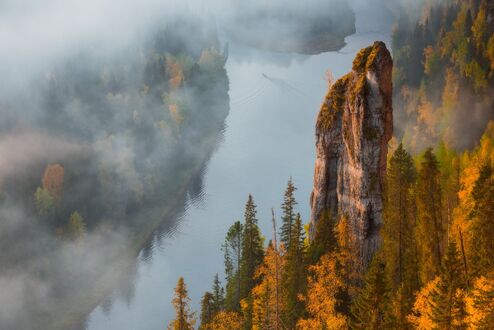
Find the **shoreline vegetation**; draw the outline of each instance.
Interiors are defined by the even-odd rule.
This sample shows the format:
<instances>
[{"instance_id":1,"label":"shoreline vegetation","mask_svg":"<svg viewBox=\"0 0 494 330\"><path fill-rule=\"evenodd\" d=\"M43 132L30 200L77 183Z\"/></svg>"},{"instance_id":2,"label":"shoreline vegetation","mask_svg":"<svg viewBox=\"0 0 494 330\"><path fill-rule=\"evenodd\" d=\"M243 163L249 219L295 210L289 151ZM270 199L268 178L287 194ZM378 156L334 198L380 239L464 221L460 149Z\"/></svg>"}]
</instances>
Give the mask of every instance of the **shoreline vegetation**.
<instances>
[{"instance_id":1,"label":"shoreline vegetation","mask_svg":"<svg viewBox=\"0 0 494 330\"><path fill-rule=\"evenodd\" d=\"M225 68L227 50L221 52L215 28L206 22L177 19L124 54L99 55L98 50L82 52L55 67L49 73L35 81L32 93L35 103L30 99L13 101L5 120L17 123L28 134L37 130L35 147L42 150L39 157L3 180L0 190L0 218L15 222L0 234L0 247L6 252L0 256L0 260L5 267L0 274L2 280L14 281L18 274L29 274L26 280L30 294L21 313L0 319L0 328L47 329L63 329L84 326L88 314L115 290L126 290L128 277L133 276L138 255L161 226L174 226L171 215L183 209L186 199L198 197L193 184L202 178L202 170L220 141L229 110L228 79ZM198 37L193 46L187 45L178 28ZM2 128L1 134L15 139L19 133L14 126Z\"/></svg>"},{"instance_id":2,"label":"shoreline vegetation","mask_svg":"<svg viewBox=\"0 0 494 330\"><path fill-rule=\"evenodd\" d=\"M225 30L232 39L251 46L264 50L312 55L332 51L337 51L345 46L345 37L355 33L355 14L346 1L334 0L323 3L319 1L290 2L274 0L260 7L254 2L247 2L235 7L232 22L225 22ZM256 31L263 31L262 35Z\"/></svg>"}]
</instances>

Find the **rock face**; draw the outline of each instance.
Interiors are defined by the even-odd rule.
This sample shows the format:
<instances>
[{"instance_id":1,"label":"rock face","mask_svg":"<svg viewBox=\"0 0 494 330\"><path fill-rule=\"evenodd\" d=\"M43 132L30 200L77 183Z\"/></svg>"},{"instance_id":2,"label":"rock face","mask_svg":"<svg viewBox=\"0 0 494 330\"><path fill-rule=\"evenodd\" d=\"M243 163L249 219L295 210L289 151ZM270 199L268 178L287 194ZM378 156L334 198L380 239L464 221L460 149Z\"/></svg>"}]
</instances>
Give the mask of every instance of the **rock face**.
<instances>
[{"instance_id":1,"label":"rock face","mask_svg":"<svg viewBox=\"0 0 494 330\"><path fill-rule=\"evenodd\" d=\"M386 168L388 142L392 136L393 125L392 110L392 72L393 62L390 54L383 42L375 42L373 46L360 50L353 63L353 70L332 85L321 108L316 125L316 158L313 191L311 195L311 234L313 238L315 225L325 211L340 217L345 216L356 239L355 245L362 266L366 266L381 243L380 232L382 225L383 199L383 190Z\"/></svg>"}]
</instances>

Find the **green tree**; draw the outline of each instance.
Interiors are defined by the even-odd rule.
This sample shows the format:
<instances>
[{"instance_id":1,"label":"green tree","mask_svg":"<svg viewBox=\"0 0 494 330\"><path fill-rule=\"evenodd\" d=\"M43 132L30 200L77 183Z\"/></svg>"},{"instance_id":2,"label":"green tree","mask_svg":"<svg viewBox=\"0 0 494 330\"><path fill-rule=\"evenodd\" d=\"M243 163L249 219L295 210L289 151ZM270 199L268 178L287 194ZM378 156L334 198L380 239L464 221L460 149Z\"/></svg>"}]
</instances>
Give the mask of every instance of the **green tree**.
<instances>
[{"instance_id":1,"label":"green tree","mask_svg":"<svg viewBox=\"0 0 494 330\"><path fill-rule=\"evenodd\" d=\"M335 220L329 212L324 212L319 219L316 224L314 236L313 240L310 243L308 251L308 256L310 263L314 265L318 263L319 260L322 256L335 250L337 243L335 235Z\"/></svg>"},{"instance_id":2,"label":"green tree","mask_svg":"<svg viewBox=\"0 0 494 330\"><path fill-rule=\"evenodd\" d=\"M284 319L284 326L289 329L294 329L299 318L301 317L304 310L304 303L298 298L305 293L306 285L306 277L307 273L306 269L305 258L304 232L300 214L297 214L292 228L291 239L291 244L285 256L285 266L282 275L282 285L285 293L284 302L285 307L283 319Z\"/></svg>"},{"instance_id":3,"label":"green tree","mask_svg":"<svg viewBox=\"0 0 494 330\"><path fill-rule=\"evenodd\" d=\"M255 274L256 270L263 260L264 255L263 242L259 228L257 224L258 221L256 217L257 212L255 202L250 194L246 204L244 216L243 237L242 244L240 268L239 274L240 276L240 300L244 300L244 325L245 329L250 329L252 326L252 303L251 290L258 284L255 278Z\"/></svg>"},{"instance_id":4,"label":"green tree","mask_svg":"<svg viewBox=\"0 0 494 330\"><path fill-rule=\"evenodd\" d=\"M418 216L417 231L417 240L420 251L421 279L424 283L432 279L439 271L443 253L443 248L445 237L445 228L442 217L442 190L440 182L441 175L438 162L430 147L423 156L418 178L417 197Z\"/></svg>"},{"instance_id":5,"label":"green tree","mask_svg":"<svg viewBox=\"0 0 494 330\"><path fill-rule=\"evenodd\" d=\"M464 297L465 293L465 284L466 280L463 271L463 266L459 257L455 241L452 239L448 245L448 249L442 264L440 278L438 285L432 293L431 297L432 313L431 318L438 329L467 329L466 320L466 309Z\"/></svg>"},{"instance_id":6,"label":"green tree","mask_svg":"<svg viewBox=\"0 0 494 330\"><path fill-rule=\"evenodd\" d=\"M40 216L45 218L50 216L53 215L54 210L55 206L55 202L53 198L47 190L43 188L39 187L38 187L35 193L34 198L35 206L37 211Z\"/></svg>"},{"instance_id":7,"label":"green tree","mask_svg":"<svg viewBox=\"0 0 494 330\"><path fill-rule=\"evenodd\" d=\"M290 178L287 185L284 195L284 200L282 204L282 212L283 210L280 238L281 242L284 244L286 249L288 250L291 243L292 234L293 230L293 226L295 221L295 207L297 203L295 199L294 194L297 188L295 187L291 178Z\"/></svg>"},{"instance_id":8,"label":"green tree","mask_svg":"<svg viewBox=\"0 0 494 330\"><path fill-rule=\"evenodd\" d=\"M222 249L224 253L224 259L226 279L226 289L225 306L227 310L234 311L240 311L240 276L239 271L241 262L243 238L243 226L240 221L236 221L228 230Z\"/></svg>"},{"instance_id":9,"label":"green tree","mask_svg":"<svg viewBox=\"0 0 494 330\"><path fill-rule=\"evenodd\" d=\"M69 219L68 230L69 237L74 240L79 240L83 239L86 234L86 226L83 218L77 211L73 213L72 213Z\"/></svg>"},{"instance_id":10,"label":"green tree","mask_svg":"<svg viewBox=\"0 0 494 330\"><path fill-rule=\"evenodd\" d=\"M404 327L407 323L406 318L413 306L413 293L420 288L417 261L417 247L414 233L415 223L415 201L413 192L416 176L415 169L412 158L400 144L390 159L387 174L386 205L385 203L383 236L384 244L384 253L386 258L388 271L394 291L399 293L395 295L395 302L398 306L397 311L397 320L400 327Z\"/></svg>"},{"instance_id":11,"label":"green tree","mask_svg":"<svg viewBox=\"0 0 494 330\"><path fill-rule=\"evenodd\" d=\"M375 330L386 329L391 329L395 328L395 320L392 312L390 295L391 291L386 274L385 264L376 256L371 263L365 277L365 283L363 289L353 303L351 308L350 329L371 329Z\"/></svg>"},{"instance_id":12,"label":"green tree","mask_svg":"<svg viewBox=\"0 0 494 330\"><path fill-rule=\"evenodd\" d=\"M490 163L487 163L482 166L479 176L473 187L472 195L474 202L474 207L471 213L471 238L470 258L472 265L473 275L479 276L494 271L494 259L492 254L494 250L494 171Z\"/></svg>"},{"instance_id":13,"label":"green tree","mask_svg":"<svg viewBox=\"0 0 494 330\"><path fill-rule=\"evenodd\" d=\"M224 290L219 279L219 277L217 273L214 278L212 289L213 301L212 299L213 305L213 315L224 309L225 298L224 297Z\"/></svg>"},{"instance_id":14,"label":"green tree","mask_svg":"<svg viewBox=\"0 0 494 330\"><path fill-rule=\"evenodd\" d=\"M214 316L213 298L213 294L209 292L205 292L201 300L201 313L200 317L201 321L201 324L199 328L201 330L206 330L208 326L209 323L213 320Z\"/></svg>"},{"instance_id":15,"label":"green tree","mask_svg":"<svg viewBox=\"0 0 494 330\"><path fill-rule=\"evenodd\" d=\"M209 325L215 317L219 312L224 310L224 290L220 282L218 274L216 274L214 278L211 292L207 291L202 298L201 303L201 325L199 328L204 330L209 329Z\"/></svg>"},{"instance_id":16,"label":"green tree","mask_svg":"<svg viewBox=\"0 0 494 330\"><path fill-rule=\"evenodd\" d=\"M194 330L195 321L195 313L191 312L190 305L190 300L184 280L182 277L180 277L175 288L175 294L172 303L175 310L176 315L174 320L169 324L168 329L171 330Z\"/></svg>"}]
</instances>

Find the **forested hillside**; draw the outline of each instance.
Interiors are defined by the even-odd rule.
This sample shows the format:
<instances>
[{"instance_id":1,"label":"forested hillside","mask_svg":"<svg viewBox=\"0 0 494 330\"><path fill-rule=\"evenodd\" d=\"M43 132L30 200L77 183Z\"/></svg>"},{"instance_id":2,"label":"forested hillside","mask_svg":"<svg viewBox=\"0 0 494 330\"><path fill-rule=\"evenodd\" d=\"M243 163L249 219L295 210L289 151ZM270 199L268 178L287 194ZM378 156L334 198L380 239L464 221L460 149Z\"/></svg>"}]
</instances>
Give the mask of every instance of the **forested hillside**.
<instances>
[{"instance_id":1,"label":"forested hillside","mask_svg":"<svg viewBox=\"0 0 494 330\"><path fill-rule=\"evenodd\" d=\"M3 118L0 135L3 139L1 148L11 156L1 168L0 233L1 263L0 277L4 298L16 297L12 312L0 319L0 329L48 329L68 328L83 320L84 316L108 294L133 267L135 255L168 213L180 207L186 193L195 193L189 186L212 152L220 136L228 110L228 81L224 67L227 55L221 51L215 27L211 22L176 18L136 43L114 52L88 47L56 64L42 76L38 77L22 92L3 99L0 108ZM184 39L186 35L194 35L194 43Z\"/></svg>"},{"instance_id":2,"label":"forested hillside","mask_svg":"<svg viewBox=\"0 0 494 330\"><path fill-rule=\"evenodd\" d=\"M449 146L459 150L474 147L478 142L489 120L493 119L494 61L494 4L487 0L473 0L471 1L426 1L422 9L422 16L419 21L411 20L405 8L400 13L393 34L392 45L395 65L394 76L394 102L397 127L395 133L400 137L416 152L430 145L434 145L442 140Z\"/></svg>"}]
</instances>

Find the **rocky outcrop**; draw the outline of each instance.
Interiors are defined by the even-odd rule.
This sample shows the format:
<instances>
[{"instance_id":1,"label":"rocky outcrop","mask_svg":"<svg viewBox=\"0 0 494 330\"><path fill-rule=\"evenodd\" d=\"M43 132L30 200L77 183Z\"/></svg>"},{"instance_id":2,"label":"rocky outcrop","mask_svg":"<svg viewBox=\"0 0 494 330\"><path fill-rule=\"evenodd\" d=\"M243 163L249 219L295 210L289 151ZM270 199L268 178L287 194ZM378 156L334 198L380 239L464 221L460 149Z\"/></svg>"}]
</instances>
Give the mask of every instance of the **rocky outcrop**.
<instances>
[{"instance_id":1,"label":"rocky outcrop","mask_svg":"<svg viewBox=\"0 0 494 330\"><path fill-rule=\"evenodd\" d=\"M350 228L354 235L357 253L362 265L367 265L380 244L380 229L382 225L383 199L383 188L386 169L387 145L392 135L393 125L392 120L392 57L383 42L375 42L373 46L361 50L355 58L352 71L332 85L321 108L316 125L316 158L313 191L311 197L311 236L314 235L315 224L324 212L346 217Z\"/></svg>"}]
</instances>

